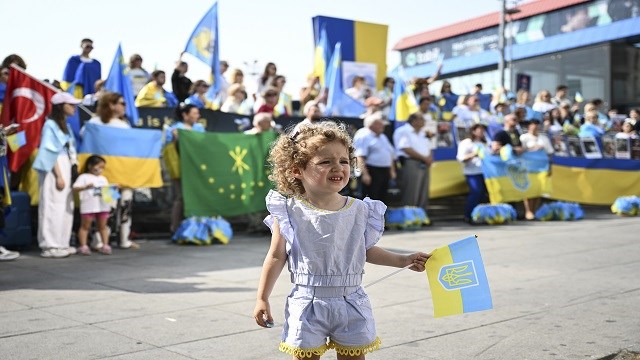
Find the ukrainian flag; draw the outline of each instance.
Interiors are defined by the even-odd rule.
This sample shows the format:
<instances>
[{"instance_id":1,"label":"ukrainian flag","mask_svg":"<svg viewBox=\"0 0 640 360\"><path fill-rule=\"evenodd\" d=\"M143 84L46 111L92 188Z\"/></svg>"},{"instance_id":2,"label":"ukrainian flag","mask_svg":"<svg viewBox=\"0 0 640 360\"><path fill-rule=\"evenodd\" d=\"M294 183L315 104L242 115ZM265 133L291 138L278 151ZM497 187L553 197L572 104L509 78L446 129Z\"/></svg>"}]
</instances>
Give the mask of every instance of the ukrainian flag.
<instances>
[{"instance_id":1,"label":"ukrainian flag","mask_svg":"<svg viewBox=\"0 0 640 360\"><path fill-rule=\"evenodd\" d=\"M551 181L548 174L549 164L549 160L547 155L543 150L526 152L519 156L507 156L489 155L483 156L482 167L483 173L490 198L491 204L518 201L528 198L534 198L539 197L550 192L551 188ZM502 154L512 154L512 147L508 145L503 148Z\"/></svg>"},{"instance_id":2,"label":"ukrainian flag","mask_svg":"<svg viewBox=\"0 0 640 360\"><path fill-rule=\"evenodd\" d=\"M411 91L406 86L404 81L400 76L395 77L395 82L393 94L392 107L389 116L390 120L402 121L406 121L411 114L416 112L419 110L416 99Z\"/></svg>"},{"instance_id":3,"label":"ukrainian flag","mask_svg":"<svg viewBox=\"0 0 640 360\"><path fill-rule=\"evenodd\" d=\"M384 79L386 72L387 36L388 26L384 25L323 16L317 16L312 19L314 32L314 39L320 39L322 29L326 29L328 42L327 50L335 47L336 43L342 43L342 60L366 63L373 63L377 65L377 71L376 78L377 82L376 87L380 88L382 79Z\"/></svg>"},{"instance_id":4,"label":"ukrainian flag","mask_svg":"<svg viewBox=\"0 0 640 360\"><path fill-rule=\"evenodd\" d=\"M440 317L478 311L493 309L491 294L478 243L474 235L445 246L434 250L426 263L426 270L432 296L434 308L434 317Z\"/></svg>"},{"instance_id":5,"label":"ukrainian flag","mask_svg":"<svg viewBox=\"0 0 640 360\"><path fill-rule=\"evenodd\" d=\"M612 204L619 196L640 194L640 161L624 159L593 159L566 157L554 157L552 171L554 179L553 190L551 194L551 198L567 201L591 204L606 205Z\"/></svg>"},{"instance_id":6,"label":"ukrainian flag","mask_svg":"<svg viewBox=\"0 0 640 360\"><path fill-rule=\"evenodd\" d=\"M104 157L107 162L103 175L113 184L128 188L136 188L147 187L156 188L164 186L161 176L160 158L161 142L162 134L160 130L136 129L127 129L95 124L86 124L83 143L78 155L81 170L84 168L84 163L88 157L94 154Z\"/></svg>"},{"instance_id":7,"label":"ukrainian flag","mask_svg":"<svg viewBox=\"0 0 640 360\"><path fill-rule=\"evenodd\" d=\"M468 188L465 177L462 170L462 167L456 158L456 148L439 148L433 149L433 153L434 163L430 175L429 198L438 198L464 194L468 192Z\"/></svg>"}]
</instances>

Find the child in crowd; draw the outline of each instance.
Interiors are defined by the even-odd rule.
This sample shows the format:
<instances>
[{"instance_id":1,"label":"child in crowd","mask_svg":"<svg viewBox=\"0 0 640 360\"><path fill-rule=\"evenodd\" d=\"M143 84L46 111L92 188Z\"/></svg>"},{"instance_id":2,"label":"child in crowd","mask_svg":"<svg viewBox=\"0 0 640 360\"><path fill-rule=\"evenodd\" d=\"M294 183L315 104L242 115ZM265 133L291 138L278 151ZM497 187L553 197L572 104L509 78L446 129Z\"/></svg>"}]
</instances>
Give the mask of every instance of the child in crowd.
<instances>
[{"instance_id":1,"label":"child in crowd","mask_svg":"<svg viewBox=\"0 0 640 360\"><path fill-rule=\"evenodd\" d=\"M92 155L87 159L83 173L77 179L73 185L73 190L79 193L80 203L81 224L78 233L78 240L80 245L78 252L84 255L91 255L91 251L87 244L88 233L95 218L97 221L97 227L102 239L109 239L109 233L107 227L107 221L111 206L102 199L102 188L109 185L107 178L102 175L106 165L106 160L98 155ZM99 251L106 255L111 255L111 248L107 240Z\"/></svg>"},{"instance_id":2,"label":"child in crowd","mask_svg":"<svg viewBox=\"0 0 640 360\"><path fill-rule=\"evenodd\" d=\"M319 358L328 348L335 348L341 359L364 359L365 354L379 348L380 340L377 336L369 299L361 284L365 262L396 267L408 267L421 273L430 254L420 252L408 255L396 254L375 246L383 232L386 206L380 201L368 199L361 200L340 195L340 191L348 184L355 159L351 140L344 126L329 122L306 124L293 134L281 136L274 145L268 158L273 170L269 178L276 184L278 192L271 190L265 199L270 215L264 220L272 232L271 244L263 265L253 318L261 327L273 327L273 320L269 297L286 261L294 287L286 301L284 327L279 349L295 358Z\"/></svg>"}]
</instances>

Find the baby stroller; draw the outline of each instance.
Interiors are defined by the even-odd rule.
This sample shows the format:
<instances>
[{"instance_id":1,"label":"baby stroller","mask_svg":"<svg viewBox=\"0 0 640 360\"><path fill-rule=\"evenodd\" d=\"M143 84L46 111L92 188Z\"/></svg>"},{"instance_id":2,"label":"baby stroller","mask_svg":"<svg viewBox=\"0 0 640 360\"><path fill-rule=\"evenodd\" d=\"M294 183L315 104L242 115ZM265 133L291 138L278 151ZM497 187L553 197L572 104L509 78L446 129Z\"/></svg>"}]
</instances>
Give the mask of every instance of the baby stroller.
<instances>
[{"instance_id":1,"label":"baby stroller","mask_svg":"<svg viewBox=\"0 0 640 360\"><path fill-rule=\"evenodd\" d=\"M109 234L109 243L122 244L120 239L121 231L121 225L129 220L131 214L132 204L132 200L124 200L121 198L114 202L114 204L110 210L109 217L107 221L107 227ZM91 233L91 249L98 249L102 247L103 241L94 223Z\"/></svg>"}]
</instances>

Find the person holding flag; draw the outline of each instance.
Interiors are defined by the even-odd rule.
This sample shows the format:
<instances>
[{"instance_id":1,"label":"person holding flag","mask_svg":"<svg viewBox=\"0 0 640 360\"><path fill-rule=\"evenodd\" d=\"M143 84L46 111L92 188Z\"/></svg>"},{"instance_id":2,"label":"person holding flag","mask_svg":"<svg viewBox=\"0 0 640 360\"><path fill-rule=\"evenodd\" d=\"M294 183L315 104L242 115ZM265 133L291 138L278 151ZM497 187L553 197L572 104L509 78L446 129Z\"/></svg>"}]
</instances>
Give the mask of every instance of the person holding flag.
<instances>
[{"instance_id":1,"label":"person holding flag","mask_svg":"<svg viewBox=\"0 0 640 360\"><path fill-rule=\"evenodd\" d=\"M42 130L39 150L32 167L38 171L39 179L38 183L40 191L38 211L38 229L37 236L39 245L42 250L41 256L47 258L62 258L75 253L75 248L69 247L73 223L73 198L71 189L72 175L72 165L77 163L75 140L72 131L67 123L67 117L75 115L76 107L81 101L75 98L70 93L60 92L51 97L52 108Z\"/></svg>"},{"instance_id":2,"label":"person holding flag","mask_svg":"<svg viewBox=\"0 0 640 360\"><path fill-rule=\"evenodd\" d=\"M111 205L105 201L102 196L103 188L108 187L109 183L106 177L102 174L106 165L106 161L103 157L96 155L92 155L86 160L83 172L73 184L73 190L79 194L80 204L81 223L78 233L78 239L80 246L77 251L83 255L91 255L91 251L87 243L88 234L94 220L96 220L98 230L102 238L105 239L109 237L107 225ZM99 250L103 255L111 255L111 247L106 241Z\"/></svg>"},{"instance_id":3,"label":"person holding flag","mask_svg":"<svg viewBox=\"0 0 640 360\"><path fill-rule=\"evenodd\" d=\"M264 221L272 232L271 246L264 260L253 316L260 327L274 327L269 297L285 264L289 264L293 288L286 302L284 325L279 349L297 359L306 358L318 359L329 348L335 348L339 359L364 359L365 354L378 349L381 342L377 335L369 298L361 285L365 262L423 272L430 255L426 253L400 254L388 251L376 245L383 233L386 207L381 201L366 198L362 200L343 196L339 193L350 181L351 166L355 163L351 138L344 125L327 122L302 126L298 132L280 136L271 150L268 160L273 170L269 178L276 184L278 192L271 190L266 197L266 205L270 214Z\"/></svg>"}]
</instances>

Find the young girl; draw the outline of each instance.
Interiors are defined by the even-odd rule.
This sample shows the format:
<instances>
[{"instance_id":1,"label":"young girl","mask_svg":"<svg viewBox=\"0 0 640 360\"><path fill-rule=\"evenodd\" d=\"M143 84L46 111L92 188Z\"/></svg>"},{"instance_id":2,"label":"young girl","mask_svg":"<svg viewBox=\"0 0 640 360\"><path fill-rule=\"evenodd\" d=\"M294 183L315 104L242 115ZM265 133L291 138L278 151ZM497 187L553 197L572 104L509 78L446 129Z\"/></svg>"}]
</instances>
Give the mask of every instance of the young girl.
<instances>
[{"instance_id":1,"label":"young girl","mask_svg":"<svg viewBox=\"0 0 640 360\"><path fill-rule=\"evenodd\" d=\"M349 182L354 158L351 140L344 127L331 122L304 125L291 136L282 135L271 149L269 161L272 166L271 180L276 184L278 192L271 190L266 198L267 208L270 214L265 220L272 232L271 245L264 262L254 312L255 321L262 327L273 327L273 319L268 298L285 263L289 264L293 289L286 302L284 328L279 349L297 359L307 358L318 359L328 348L335 348L339 359L363 359L366 353L379 348L380 340L376 335L375 325L368 297L361 285L365 261L376 264L399 267L411 266L412 270L422 272L429 255L425 253L402 255L390 252L375 246L384 231L384 214L386 207L382 202L368 199L360 200L338 194Z\"/></svg>"},{"instance_id":2,"label":"young girl","mask_svg":"<svg viewBox=\"0 0 640 360\"><path fill-rule=\"evenodd\" d=\"M80 204L81 224L78 233L78 238L80 245L78 252L84 255L91 255L91 251L87 244L87 237L92 223L96 218L98 230L102 239L109 239L109 234L107 227L107 220L109 216L110 204L104 202L101 196L100 188L109 185L108 180L102 174L105 168L106 160L98 155L92 155L87 159L83 173L77 179L73 185L73 191L79 192ZM103 241L103 245L99 251L106 255L111 255L111 249L108 241Z\"/></svg>"}]
</instances>

